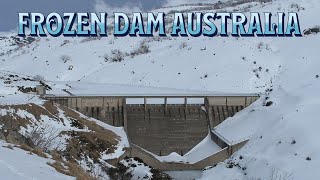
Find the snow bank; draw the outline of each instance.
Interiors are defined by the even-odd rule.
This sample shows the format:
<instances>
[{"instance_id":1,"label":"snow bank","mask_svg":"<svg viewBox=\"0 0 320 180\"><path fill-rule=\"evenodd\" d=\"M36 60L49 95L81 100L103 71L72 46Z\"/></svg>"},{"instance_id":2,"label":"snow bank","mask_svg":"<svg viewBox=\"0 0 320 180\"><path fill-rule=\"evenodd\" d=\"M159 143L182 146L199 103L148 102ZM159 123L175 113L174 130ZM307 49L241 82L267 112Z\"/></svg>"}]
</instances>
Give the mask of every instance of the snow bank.
<instances>
[{"instance_id":1,"label":"snow bank","mask_svg":"<svg viewBox=\"0 0 320 180\"><path fill-rule=\"evenodd\" d=\"M42 158L36 155L30 155L29 152L14 147L12 150L3 146L9 146L9 144L2 141L0 141L0 167L1 179L19 180L21 179L32 180L37 179L42 180L40 179L55 180L75 180L75 178L59 173L52 167L46 163L53 161L49 159Z\"/></svg>"}]
</instances>

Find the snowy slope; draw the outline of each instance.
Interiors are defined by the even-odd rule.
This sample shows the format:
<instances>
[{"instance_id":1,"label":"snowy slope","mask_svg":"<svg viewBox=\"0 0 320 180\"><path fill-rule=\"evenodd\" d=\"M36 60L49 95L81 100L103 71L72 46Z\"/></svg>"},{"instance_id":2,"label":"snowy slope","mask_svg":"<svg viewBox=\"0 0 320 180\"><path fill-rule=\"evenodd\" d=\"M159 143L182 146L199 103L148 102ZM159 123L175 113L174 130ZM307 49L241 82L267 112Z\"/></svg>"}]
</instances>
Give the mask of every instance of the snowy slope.
<instances>
[{"instance_id":1,"label":"snowy slope","mask_svg":"<svg viewBox=\"0 0 320 180\"><path fill-rule=\"evenodd\" d=\"M11 146L14 146L0 140L0 167L1 179L15 180L21 179L30 180L34 180L38 179L39 180L43 179L52 180L60 180L75 179L74 177L70 177L59 173L52 167L46 163L53 161L49 159L42 158L36 155L32 155L28 152L18 148ZM13 149L8 148L9 144Z\"/></svg>"},{"instance_id":2,"label":"snowy slope","mask_svg":"<svg viewBox=\"0 0 320 180\"><path fill-rule=\"evenodd\" d=\"M275 41L271 44L279 48L281 63L281 71L278 76L274 79L270 94L262 98L243 112L234 117L229 119L214 130L226 138L231 142L238 142L245 139L251 138L248 144L231 158L225 162L210 170L204 172L204 176L200 179L212 179L213 177L219 179L291 179L304 180L302 179L314 180L319 179L320 175L317 169L320 164L319 153L320 149L320 145L317 139L320 135L318 129L319 125L318 116L318 111L320 108L319 92L320 88L319 74L320 40L320 34L304 36L303 38L287 38L280 41ZM299 13L303 27L309 26L313 27L315 22L312 17L316 15L319 7L319 2L315 1L310 1L303 3L300 0L299 4L304 6L306 10ZM263 106L264 102L272 101L274 103L269 107Z\"/></svg>"},{"instance_id":3,"label":"snowy slope","mask_svg":"<svg viewBox=\"0 0 320 180\"><path fill-rule=\"evenodd\" d=\"M219 37L210 38L206 37L192 38L132 38L128 37L120 38L115 38L112 36L98 40L85 41L84 38L44 38L38 39L30 45L24 46L8 55L2 56L3 61L0 61L0 69L10 71L18 72L31 76L40 75L44 76L46 80L61 81L80 81L90 82L137 85L157 87L166 87L182 89L223 92L262 92L269 84L271 79L278 73L280 60L278 48L270 45L274 38L239 38L231 37L227 38ZM105 62L104 56L108 55L111 56L111 50L118 49L125 53L129 53L138 48L141 41L144 41L150 48L151 53L139 55L132 58L129 56L124 58L124 61L116 63L112 62ZM259 3L250 3L256 5L254 10L261 8ZM231 11L233 8L226 8ZM67 60L62 59L67 56ZM259 71L259 67L264 68ZM4 43L4 39L0 42Z\"/></svg>"},{"instance_id":4,"label":"snowy slope","mask_svg":"<svg viewBox=\"0 0 320 180\"><path fill-rule=\"evenodd\" d=\"M61 175L53 168L48 168L47 162L52 166L56 168L58 164L62 164L62 170L58 171L68 175L78 177L79 172L73 168L80 168L80 166L90 174L99 175L100 178L107 179L109 178L107 174L100 169L105 166L108 167L112 166L105 162L110 159L118 158L125 152L124 148L129 147L127 136L122 127L114 127L92 118L89 118L79 113L62 106L45 101L34 94L34 86L41 84L27 76L4 72L0 72L0 138L14 144L23 146L29 153L35 151L41 156L41 152L50 153L52 157L47 153L48 159L43 160L35 155L24 157L27 152L23 153L15 148L11 150L7 148L0 148L1 153L0 162L0 172L11 171L5 174L6 179L44 179L44 177L50 177L53 179L67 179L68 177ZM88 151L86 144L94 143L95 149L90 149L89 153L83 154L84 151ZM98 147L95 142L101 142L103 146ZM78 162L78 164L67 164L73 161ZM93 143L90 139L96 139ZM6 145L2 141L0 145ZM76 151L78 154L71 154ZM99 136L104 133L104 137ZM34 171L40 168L40 171Z\"/></svg>"},{"instance_id":5,"label":"snowy slope","mask_svg":"<svg viewBox=\"0 0 320 180\"><path fill-rule=\"evenodd\" d=\"M319 97L320 83L318 76L319 72L319 53L315 45L320 43L320 36L319 35L301 39L300 44L302 48L296 48L294 44L288 48L288 62L283 65L284 69L274 84L273 91L270 93L268 101L272 101L273 105L269 107L262 106L263 102L258 102L237 116L228 120L215 129L217 131L231 142L237 142L249 138L251 138L247 146L235 154L231 160L242 168L235 167L231 170L226 168L227 164L223 164L205 173L204 179L210 179L214 176L223 179L232 179L240 174L239 179L271 179L271 176L291 176L287 179L319 179L320 175L316 169L320 164L320 156L319 158L320 145L317 138L320 135L318 129L319 125L318 116L318 111L320 107L320 101ZM289 51L295 47L295 51ZM243 159L238 159L241 155ZM228 173L228 171L233 171L233 173ZM246 170L242 170L243 166Z\"/></svg>"}]
</instances>

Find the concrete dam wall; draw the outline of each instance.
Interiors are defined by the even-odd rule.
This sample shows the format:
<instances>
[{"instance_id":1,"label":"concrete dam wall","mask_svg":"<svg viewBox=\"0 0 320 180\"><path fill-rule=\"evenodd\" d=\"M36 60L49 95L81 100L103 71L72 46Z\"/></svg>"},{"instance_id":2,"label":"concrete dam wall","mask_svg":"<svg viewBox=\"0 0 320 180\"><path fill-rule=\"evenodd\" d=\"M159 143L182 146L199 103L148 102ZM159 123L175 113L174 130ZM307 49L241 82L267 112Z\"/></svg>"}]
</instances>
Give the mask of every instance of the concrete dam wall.
<instances>
[{"instance_id":1,"label":"concrete dam wall","mask_svg":"<svg viewBox=\"0 0 320 180\"><path fill-rule=\"evenodd\" d=\"M197 145L208 133L208 123L206 114L199 105L191 105L186 108L183 106L168 106L166 109L163 105L151 106L147 106L147 109L138 105L137 105L127 107L127 123L128 129L127 133L131 143L135 144L157 155L168 155L173 152L183 155Z\"/></svg>"},{"instance_id":2,"label":"concrete dam wall","mask_svg":"<svg viewBox=\"0 0 320 180\"><path fill-rule=\"evenodd\" d=\"M93 117L111 125L124 127L127 133L130 143L135 144L157 155L167 155L173 152L183 155L189 151L198 144L201 140L207 136L209 127L212 128L219 124L229 117L231 117L235 114L254 102L259 97L254 95L248 95L240 96L153 96L152 97L142 96L129 97L123 96L66 96L62 97L54 96L45 96L45 98L53 102L59 103L68 107L76 110L90 117Z\"/></svg>"}]
</instances>

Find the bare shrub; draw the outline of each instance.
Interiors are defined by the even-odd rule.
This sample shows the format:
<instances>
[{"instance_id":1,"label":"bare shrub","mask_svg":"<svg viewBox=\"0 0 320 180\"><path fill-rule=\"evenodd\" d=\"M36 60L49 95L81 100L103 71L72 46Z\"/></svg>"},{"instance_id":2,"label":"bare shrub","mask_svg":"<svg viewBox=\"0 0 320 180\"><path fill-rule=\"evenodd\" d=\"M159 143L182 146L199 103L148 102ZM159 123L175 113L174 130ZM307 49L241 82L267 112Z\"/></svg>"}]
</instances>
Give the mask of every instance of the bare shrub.
<instances>
[{"instance_id":1,"label":"bare shrub","mask_svg":"<svg viewBox=\"0 0 320 180\"><path fill-rule=\"evenodd\" d=\"M159 42L160 40L160 36L155 36L154 35L153 40Z\"/></svg>"},{"instance_id":2,"label":"bare shrub","mask_svg":"<svg viewBox=\"0 0 320 180\"><path fill-rule=\"evenodd\" d=\"M70 65L68 68L68 70L73 70L73 65Z\"/></svg>"},{"instance_id":3,"label":"bare shrub","mask_svg":"<svg viewBox=\"0 0 320 180\"><path fill-rule=\"evenodd\" d=\"M62 44L60 45L63 46L70 43L70 40L64 40Z\"/></svg>"},{"instance_id":4,"label":"bare shrub","mask_svg":"<svg viewBox=\"0 0 320 180\"><path fill-rule=\"evenodd\" d=\"M150 52L150 48L149 47L146 43L145 41L144 41L140 43L139 47L135 49L131 52L130 53L122 52L121 50L117 49L111 50L111 55L105 54L103 57L105 62L111 61L112 62L121 62L125 57L130 56L133 58L134 57L138 55L145 54L149 53Z\"/></svg>"},{"instance_id":5,"label":"bare shrub","mask_svg":"<svg viewBox=\"0 0 320 180\"><path fill-rule=\"evenodd\" d=\"M132 51L130 54L132 58L135 56L143 54L146 54L150 52L149 46L144 42L141 42L138 48Z\"/></svg>"},{"instance_id":6,"label":"bare shrub","mask_svg":"<svg viewBox=\"0 0 320 180\"><path fill-rule=\"evenodd\" d=\"M179 49L183 49L187 47L188 46L186 42L182 42L179 47Z\"/></svg>"},{"instance_id":7,"label":"bare shrub","mask_svg":"<svg viewBox=\"0 0 320 180\"><path fill-rule=\"evenodd\" d=\"M241 13L242 12L249 12L250 10L253 6L250 4L242 8L240 8Z\"/></svg>"},{"instance_id":8,"label":"bare shrub","mask_svg":"<svg viewBox=\"0 0 320 180\"><path fill-rule=\"evenodd\" d=\"M127 55L127 53L123 53L123 52L117 49L113 49L115 50L111 50L111 56L110 56L107 54L106 53L103 57L105 62L111 61L112 62L121 62Z\"/></svg>"},{"instance_id":9,"label":"bare shrub","mask_svg":"<svg viewBox=\"0 0 320 180\"><path fill-rule=\"evenodd\" d=\"M106 53L103 57L105 62L108 62L110 59L109 55L107 54Z\"/></svg>"},{"instance_id":10,"label":"bare shrub","mask_svg":"<svg viewBox=\"0 0 320 180\"><path fill-rule=\"evenodd\" d=\"M315 26L315 27L304 30L304 35L308 35L320 33L320 26Z\"/></svg>"},{"instance_id":11,"label":"bare shrub","mask_svg":"<svg viewBox=\"0 0 320 180\"><path fill-rule=\"evenodd\" d=\"M33 80L38 81L44 82L45 80L45 78L44 77L40 75L37 75L33 77Z\"/></svg>"},{"instance_id":12,"label":"bare shrub","mask_svg":"<svg viewBox=\"0 0 320 180\"><path fill-rule=\"evenodd\" d=\"M29 152L29 154L35 154L39 156L40 157L47 158L47 155L44 153L43 152L41 149L37 148L33 148L29 146L26 144L22 144L18 146L14 146L19 148L21 149Z\"/></svg>"},{"instance_id":13,"label":"bare shrub","mask_svg":"<svg viewBox=\"0 0 320 180\"><path fill-rule=\"evenodd\" d=\"M122 62L120 61L124 60L125 55L126 54L121 51L117 49L113 49L115 50L111 50L112 57L111 55L110 60L110 61L115 62Z\"/></svg>"},{"instance_id":14,"label":"bare shrub","mask_svg":"<svg viewBox=\"0 0 320 180\"><path fill-rule=\"evenodd\" d=\"M203 47L201 47L200 50L203 51L207 50L207 47L205 46Z\"/></svg>"},{"instance_id":15,"label":"bare shrub","mask_svg":"<svg viewBox=\"0 0 320 180\"><path fill-rule=\"evenodd\" d=\"M101 32L96 32L98 33L98 36L93 36L87 37L81 40L80 43L90 42L91 41L100 40L101 38L101 36L99 34Z\"/></svg>"},{"instance_id":16,"label":"bare shrub","mask_svg":"<svg viewBox=\"0 0 320 180\"><path fill-rule=\"evenodd\" d=\"M71 61L71 57L67 55L63 55L59 57L61 58L59 59L64 63L68 63L66 62Z\"/></svg>"},{"instance_id":17,"label":"bare shrub","mask_svg":"<svg viewBox=\"0 0 320 180\"><path fill-rule=\"evenodd\" d=\"M141 43L138 50L140 53L141 54L146 54L150 52L149 46L144 43Z\"/></svg>"},{"instance_id":18,"label":"bare shrub","mask_svg":"<svg viewBox=\"0 0 320 180\"><path fill-rule=\"evenodd\" d=\"M84 171L77 163L69 161L65 162L59 160L55 160L57 161L53 163L48 162L47 164L54 168L59 172L69 176L73 176L76 177L77 180L95 180L97 179L93 177L89 174Z\"/></svg>"},{"instance_id":19,"label":"bare shrub","mask_svg":"<svg viewBox=\"0 0 320 180\"><path fill-rule=\"evenodd\" d=\"M55 141L59 136L60 131L49 125L47 125L43 127L43 128L39 126L34 127L30 133L29 132L28 136L36 147L40 148L42 151L47 152L52 149L58 149L58 148L60 144L55 144Z\"/></svg>"},{"instance_id":20,"label":"bare shrub","mask_svg":"<svg viewBox=\"0 0 320 180\"><path fill-rule=\"evenodd\" d=\"M264 47L264 43L263 42L259 42L257 46L258 49L262 49Z\"/></svg>"},{"instance_id":21,"label":"bare shrub","mask_svg":"<svg viewBox=\"0 0 320 180\"><path fill-rule=\"evenodd\" d=\"M269 102L266 102L265 106L269 107L270 106L274 103L271 101L267 101Z\"/></svg>"},{"instance_id":22,"label":"bare shrub","mask_svg":"<svg viewBox=\"0 0 320 180\"><path fill-rule=\"evenodd\" d=\"M292 3L291 6L291 8L296 9L299 13L300 10L304 10L305 8L300 6L300 5L296 3Z\"/></svg>"}]
</instances>

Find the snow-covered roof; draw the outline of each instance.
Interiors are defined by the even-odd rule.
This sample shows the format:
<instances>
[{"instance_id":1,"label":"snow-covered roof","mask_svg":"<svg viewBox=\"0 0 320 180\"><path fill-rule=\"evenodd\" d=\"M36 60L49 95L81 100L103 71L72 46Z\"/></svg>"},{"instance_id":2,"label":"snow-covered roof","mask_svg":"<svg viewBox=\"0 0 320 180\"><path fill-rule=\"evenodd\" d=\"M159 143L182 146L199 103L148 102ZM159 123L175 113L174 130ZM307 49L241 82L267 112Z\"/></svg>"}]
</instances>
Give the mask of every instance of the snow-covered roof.
<instances>
[{"instance_id":1,"label":"snow-covered roof","mask_svg":"<svg viewBox=\"0 0 320 180\"><path fill-rule=\"evenodd\" d=\"M258 96L258 94L252 93L229 93L206 91L200 91L181 89L156 87L136 86L131 85L111 84L85 83L80 82L52 82L50 83L53 88L53 90L47 92L45 96L49 97L80 96L112 96L116 97L120 96L131 97L165 97L163 96L170 97L196 97L219 96Z\"/></svg>"}]
</instances>

